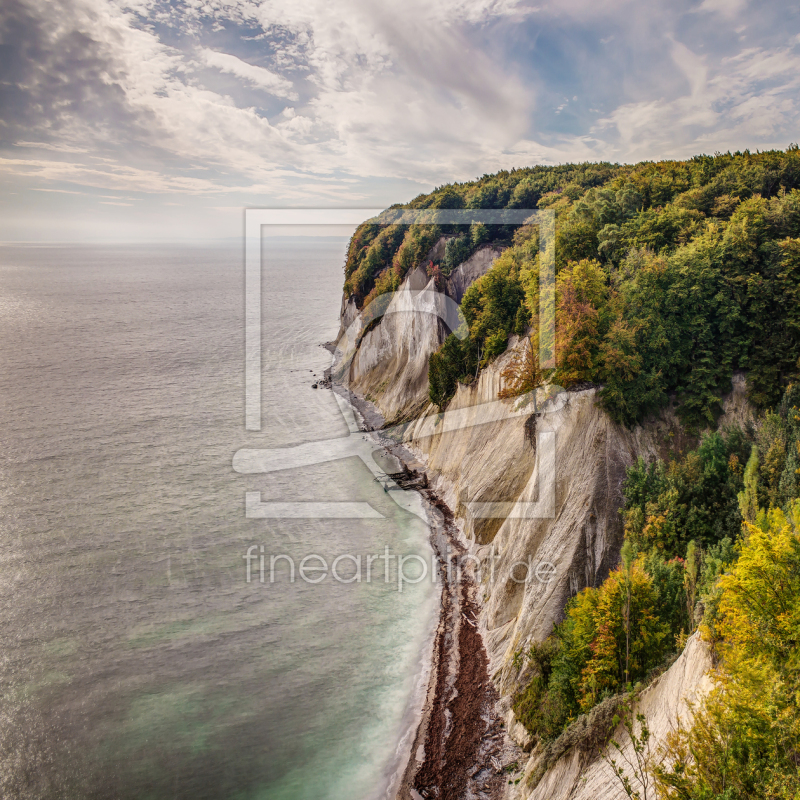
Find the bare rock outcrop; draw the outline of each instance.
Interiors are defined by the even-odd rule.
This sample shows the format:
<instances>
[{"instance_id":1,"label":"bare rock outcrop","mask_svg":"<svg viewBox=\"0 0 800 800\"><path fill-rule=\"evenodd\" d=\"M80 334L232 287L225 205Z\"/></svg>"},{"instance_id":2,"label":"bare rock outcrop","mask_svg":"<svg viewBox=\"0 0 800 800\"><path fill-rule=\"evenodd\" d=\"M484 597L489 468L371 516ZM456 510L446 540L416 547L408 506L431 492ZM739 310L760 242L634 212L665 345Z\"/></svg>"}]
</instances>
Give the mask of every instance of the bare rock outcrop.
<instances>
[{"instance_id":1,"label":"bare rock outcrop","mask_svg":"<svg viewBox=\"0 0 800 800\"><path fill-rule=\"evenodd\" d=\"M438 291L434 282L420 266L409 273L377 323L364 326L363 315L352 298L343 298L338 339L342 351L357 344L357 350L349 364L349 373L346 380L350 388L374 402L386 420L391 422L406 419L422 411L428 403L428 361L430 356L459 325L457 306L468 286L488 271L503 248L484 246L454 270L447 280L442 292Z\"/></svg>"}]
</instances>

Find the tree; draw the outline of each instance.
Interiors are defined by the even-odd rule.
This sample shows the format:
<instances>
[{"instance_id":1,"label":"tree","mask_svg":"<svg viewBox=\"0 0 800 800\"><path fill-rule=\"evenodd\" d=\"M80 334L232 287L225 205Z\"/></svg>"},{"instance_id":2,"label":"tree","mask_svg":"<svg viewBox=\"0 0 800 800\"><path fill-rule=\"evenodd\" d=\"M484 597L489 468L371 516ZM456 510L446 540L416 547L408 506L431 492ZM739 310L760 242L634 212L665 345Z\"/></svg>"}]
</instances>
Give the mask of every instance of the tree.
<instances>
[{"instance_id":1,"label":"tree","mask_svg":"<svg viewBox=\"0 0 800 800\"><path fill-rule=\"evenodd\" d=\"M553 344L562 375L554 379L565 387L586 382L601 385L601 403L614 420L631 427L675 398L680 419L696 431L715 426L734 370L747 371L749 400L763 409L776 406L785 387L800 380L800 160L796 149L759 153L741 152L635 165L573 164L498 172L470 182L443 186L406 204L408 208L548 208L557 216L556 232L547 244L557 269L558 298L550 297L550 285L539 298L539 234L537 226L491 228L476 223L466 232L453 226L365 223L355 231L347 251L345 290L362 307L381 293L395 290L408 272L431 258L431 250L442 235L450 236L440 268L445 276L488 237L510 243L482 287L463 301L470 328L469 373L473 376L506 348L510 333L525 334L529 325L538 326L539 300L557 309L556 342L546 341L551 331L539 331L544 351ZM762 470L782 471L761 482L762 502L783 503L796 490L800 456L789 440L758 451Z\"/></svg>"},{"instance_id":2,"label":"tree","mask_svg":"<svg viewBox=\"0 0 800 800\"><path fill-rule=\"evenodd\" d=\"M723 640L720 646L723 668L711 693L695 710L690 724L679 727L668 739L662 751L666 761L654 771L662 797L689 800L722 797L731 800L782 800L800 796L800 644L800 501L793 502L787 515L781 509L772 509L763 516L763 526L745 522L746 538L741 542L739 560L719 580L720 591L718 628Z\"/></svg>"},{"instance_id":3,"label":"tree","mask_svg":"<svg viewBox=\"0 0 800 800\"><path fill-rule=\"evenodd\" d=\"M470 236L473 247L477 247L485 242L489 240L489 230L485 224L478 222L474 222L470 228Z\"/></svg>"},{"instance_id":4,"label":"tree","mask_svg":"<svg viewBox=\"0 0 800 800\"><path fill-rule=\"evenodd\" d=\"M633 547L630 541L625 541L623 545L621 556L625 575L626 592L624 617L626 640L625 665L625 685L627 686L630 681L630 674L629 670L630 662L630 643L631 621L631 592L633 560L634 556Z\"/></svg>"},{"instance_id":5,"label":"tree","mask_svg":"<svg viewBox=\"0 0 800 800\"><path fill-rule=\"evenodd\" d=\"M593 635L589 645L590 655L581 671L577 689L581 708L586 711L606 696L641 678L661 661L669 645L668 637L669 627L658 615L658 592L651 578L644 570L644 559L640 558L613 571L598 590L583 590L597 593L597 600L592 612Z\"/></svg>"},{"instance_id":6,"label":"tree","mask_svg":"<svg viewBox=\"0 0 800 800\"><path fill-rule=\"evenodd\" d=\"M687 547L684 577L687 611L690 633L694 628L694 612L697 595L697 589L701 558L701 553L694 540L691 540Z\"/></svg>"},{"instance_id":7,"label":"tree","mask_svg":"<svg viewBox=\"0 0 800 800\"><path fill-rule=\"evenodd\" d=\"M467 235L462 235L447 240L445 247L445 255L442 264L442 268L443 274L448 275L469 257L470 253L470 244Z\"/></svg>"},{"instance_id":8,"label":"tree","mask_svg":"<svg viewBox=\"0 0 800 800\"><path fill-rule=\"evenodd\" d=\"M604 313L607 300L606 275L597 261L583 260L567 266L557 277L556 294L556 336L555 343L557 371L557 381L566 388L576 383L593 379L600 364L599 345L605 332L606 322Z\"/></svg>"},{"instance_id":9,"label":"tree","mask_svg":"<svg viewBox=\"0 0 800 800\"><path fill-rule=\"evenodd\" d=\"M429 399L442 410L454 394L459 378L464 376L469 366L469 341L462 343L455 334L451 334L445 341L439 351L431 355L429 363Z\"/></svg>"},{"instance_id":10,"label":"tree","mask_svg":"<svg viewBox=\"0 0 800 800\"><path fill-rule=\"evenodd\" d=\"M623 513L626 523L626 533L641 550L656 548L666 557L685 557L689 540L695 540L697 546L706 547L726 537L735 538L740 530L741 518L737 496L742 487L741 471L737 466L746 440L739 429L732 428L724 434L717 432L706 435L698 448L668 463L658 462L648 468L641 462L629 469L624 488L626 501Z\"/></svg>"},{"instance_id":11,"label":"tree","mask_svg":"<svg viewBox=\"0 0 800 800\"><path fill-rule=\"evenodd\" d=\"M539 365L538 351L533 341L539 337L526 337L521 346L501 373L502 387L498 394L498 398L513 398L533 391L544 383L544 377Z\"/></svg>"},{"instance_id":12,"label":"tree","mask_svg":"<svg viewBox=\"0 0 800 800\"><path fill-rule=\"evenodd\" d=\"M759 509L758 494L758 479L759 469L758 448L754 444L744 472L744 489L737 496L739 506L742 517L747 523L754 523L758 514Z\"/></svg>"}]
</instances>

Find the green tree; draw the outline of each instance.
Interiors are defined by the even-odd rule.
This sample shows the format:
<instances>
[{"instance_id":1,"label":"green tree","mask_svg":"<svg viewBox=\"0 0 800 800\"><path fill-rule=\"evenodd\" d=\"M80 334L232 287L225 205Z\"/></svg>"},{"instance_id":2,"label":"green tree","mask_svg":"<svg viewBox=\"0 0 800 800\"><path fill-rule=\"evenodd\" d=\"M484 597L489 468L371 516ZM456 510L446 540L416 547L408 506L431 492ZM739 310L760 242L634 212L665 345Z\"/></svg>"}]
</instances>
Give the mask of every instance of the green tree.
<instances>
[{"instance_id":1,"label":"green tree","mask_svg":"<svg viewBox=\"0 0 800 800\"><path fill-rule=\"evenodd\" d=\"M800 537L797 526L800 519L800 501L793 503L789 516L775 508L766 515L764 527L745 522L746 533L737 563L719 581L721 591L719 628L723 641L720 647L724 665L714 689L695 711L690 725L680 727L669 736L663 750L664 762L654 771L662 797L692 800L721 797L731 800L782 800L800 796L800 769L797 756L800 749L800 653Z\"/></svg>"},{"instance_id":2,"label":"green tree","mask_svg":"<svg viewBox=\"0 0 800 800\"><path fill-rule=\"evenodd\" d=\"M754 523L757 517L759 509L758 488L758 477L759 469L758 448L754 444L744 472L744 489L737 496L739 506L742 518L747 522Z\"/></svg>"},{"instance_id":3,"label":"green tree","mask_svg":"<svg viewBox=\"0 0 800 800\"><path fill-rule=\"evenodd\" d=\"M694 628L694 611L697 598L697 592L700 569L701 553L694 540L688 543L687 548L684 577L687 608L687 615L689 622L689 627L690 633Z\"/></svg>"},{"instance_id":4,"label":"green tree","mask_svg":"<svg viewBox=\"0 0 800 800\"><path fill-rule=\"evenodd\" d=\"M470 226L470 238L473 247L477 247L489 240L490 236L488 227L484 223L476 222Z\"/></svg>"},{"instance_id":5,"label":"green tree","mask_svg":"<svg viewBox=\"0 0 800 800\"><path fill-rule=\"evenodd\" d=\"M707 546L727 537L736 538L742 521L737 497L743 486L738 462L746 442L738 429L732 429L724 433L716 432L706 435L697 449L668 463L660 462L647 466L640 462L630 468L623 488L626 498L623 514L626 525L626 534L643 551L654 548L667 557L684 557L688 543L693 539L698 546Z\"/></svg>"},{"instance_id":6,"label":"green tree","mask_svg":"<svg viewBox=\"0 0 800 800\"><path fill-rule=\"evenodd\" d=\"M454 238L448 239L445 246L445 253L441 268L444 274L448 275L469 257L471 248L469 240L466 235L461 235Z\"/></svg>"}]
</instances>

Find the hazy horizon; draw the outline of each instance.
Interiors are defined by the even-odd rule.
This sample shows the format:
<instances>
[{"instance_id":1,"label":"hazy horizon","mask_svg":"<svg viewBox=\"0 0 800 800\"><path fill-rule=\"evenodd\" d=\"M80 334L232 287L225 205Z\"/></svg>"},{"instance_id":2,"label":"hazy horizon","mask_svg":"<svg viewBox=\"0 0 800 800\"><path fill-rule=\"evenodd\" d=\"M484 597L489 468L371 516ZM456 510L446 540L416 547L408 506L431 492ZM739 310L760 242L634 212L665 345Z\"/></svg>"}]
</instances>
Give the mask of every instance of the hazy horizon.
<instances>
[{"instance_id":1,"label":"hazy horizon","mask_svg":"<svg viewBox=\"0 0 800 800\"><path fill-rule=\"evenodd\" d=\"M174 241L239 237L244 207L381 207L404 202L439 185L516 167L598 159L625 163L742 149L784 148L797 138L799 114L795 100L800 80L800 10L775 1L754 6L744 0L680 0L647 7L624 0L531 3L524 0L443 0L399 5L348 0L340 3L231 0L202 4L156 0L8 0L0 11L0 109L0 171L4 184L0 241Z\"/></svg>"}]
</instances>

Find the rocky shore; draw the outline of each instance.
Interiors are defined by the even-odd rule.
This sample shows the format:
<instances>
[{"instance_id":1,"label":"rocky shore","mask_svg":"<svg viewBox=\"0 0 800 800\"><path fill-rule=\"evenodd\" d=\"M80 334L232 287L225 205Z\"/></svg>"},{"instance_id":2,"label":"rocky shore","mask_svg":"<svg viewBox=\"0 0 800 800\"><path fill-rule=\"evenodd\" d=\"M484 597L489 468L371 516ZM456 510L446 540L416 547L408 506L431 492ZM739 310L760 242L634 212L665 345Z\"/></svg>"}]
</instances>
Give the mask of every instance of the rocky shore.
<instances>
[{"instance_id":1,"label":"rocky shore","mask_svg":"<svg viewBox=\"0 0 800 800\"><path fill-rule=\"evenodd\" d=\"M372 403L332 381L328 370L321 385L340 394L354 407L363 430L375 432L381 445L403 464L403 472L387 476L404 489L419 491L424 500L429 520L430 542L437 559L441 590L440 613L431 656L430 676L425 700L413 740L410 756L395 795L398 800L413 800L437 798L474 798L478 800L498 800L504 796L507 785L520 777L525 756L507 733L498 704L499 696L490 676L488 655L479 627L481 597L472 568L473 559L465 559L468 549L450 508L429 486L429 477L424 467L406 447L379 436L384 419Z\"/></svg>"},{"instance_id":2,"label":"rocky shore","mask_svg":"<svg viewBox=\"0 0 800 800\"><path fill-rule=\"evenodd\" d=\"M488 658L478 626L480 600L473 575L461 568L466 549L461 542L450 510L427 488L422 493L436 512L431 527L431 543L438 557L442 588L440 618L433 649L431 675L425 704L412 749L412 753L397 795L399 800L426 798L470 797L494 800L501 797L509 775L517 771L521 754L506 733L497 708L499 697L490 679Z\"/></svg>"}]
</instances>

